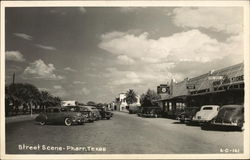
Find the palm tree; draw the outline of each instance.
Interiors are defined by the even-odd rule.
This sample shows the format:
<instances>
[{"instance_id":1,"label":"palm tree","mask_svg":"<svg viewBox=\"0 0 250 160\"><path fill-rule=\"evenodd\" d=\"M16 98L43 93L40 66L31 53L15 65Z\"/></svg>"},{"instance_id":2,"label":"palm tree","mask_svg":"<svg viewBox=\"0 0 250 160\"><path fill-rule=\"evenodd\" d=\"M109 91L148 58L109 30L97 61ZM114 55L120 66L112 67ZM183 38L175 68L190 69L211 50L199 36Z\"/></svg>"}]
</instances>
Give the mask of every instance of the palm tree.
<instances>
[{"instance_id":1,"label":"palm tree","mask_svg":"<svg viewBox=\"0 0 250 160\"><path fill-rule=\"evenodd\" d=\"M127 104L132 104L136 102L137 102L137 96L134 90L133 89L129 89L126 93L126 100Z\"/></svg>"},{"instance_id":2,"label":"palm tree","mask_svg":"<svg viewBox=\"0 0 250 160\"><path fill-rule=\"evenodd\" d=\"M136 101L137 103L137 96L134 90L133 89L129 89L126 93L125 96L126 94L126 98L125 99L128 105L128 108L127 108L131 114L130 106L131 108L131 104L135 103Z\"/></svg>"}]
</instances>

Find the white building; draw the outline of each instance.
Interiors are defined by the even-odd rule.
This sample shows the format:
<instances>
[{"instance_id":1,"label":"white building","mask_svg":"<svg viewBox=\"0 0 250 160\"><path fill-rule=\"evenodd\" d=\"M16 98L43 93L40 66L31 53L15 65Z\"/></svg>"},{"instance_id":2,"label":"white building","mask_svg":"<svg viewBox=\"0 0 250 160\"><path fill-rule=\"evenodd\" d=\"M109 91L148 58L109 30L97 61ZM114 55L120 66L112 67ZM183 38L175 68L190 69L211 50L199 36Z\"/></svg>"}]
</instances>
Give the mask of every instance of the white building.
<instances>
[{"instance_id":1,"label":"white building","mask_svg":"<svg viewBox=\"0 0 250 160\"><path fill-rule=\"evenodd\" d=\"M128 105L126 101L126 93L120 93L118 97L117 96L118 102L116 102L116 106L115 109L119 111L129 112L128 111L128 107L134 107L141 106L140 101L140 96L137 96L137 102L132 104Z\"/></svg>"},{"instance_id":2,"label":"white building","mask_svg":"<svg viewBox=\"0 0 250 160\"><path fill-rule=\"evenodd\" d=\"M78 101L72 100L68 100L70 101L61 101L61 105L62 107L67 106L74 106L78 105Z\"/></svg>"}]
</instances>

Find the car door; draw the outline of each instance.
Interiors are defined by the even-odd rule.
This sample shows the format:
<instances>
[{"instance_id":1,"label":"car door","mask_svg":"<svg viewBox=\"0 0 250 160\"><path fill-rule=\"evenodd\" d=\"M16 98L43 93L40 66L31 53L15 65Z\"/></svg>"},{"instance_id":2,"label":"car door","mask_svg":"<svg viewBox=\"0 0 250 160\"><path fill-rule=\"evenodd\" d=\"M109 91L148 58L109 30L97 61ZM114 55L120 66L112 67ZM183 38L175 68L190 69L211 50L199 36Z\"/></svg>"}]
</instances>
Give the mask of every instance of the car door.
<instances>
[{"instance_id":1,"label":"car door","mask_svg":"<svg viewBox=\"0 0 250 160\"><path fill-rule=\"evenodd\" d=\"M57 122L59 119L60 112L59 108L52 108L48 110L50 112L47 113L48 121L53 122Z\"/></svg>"}]
</instances>

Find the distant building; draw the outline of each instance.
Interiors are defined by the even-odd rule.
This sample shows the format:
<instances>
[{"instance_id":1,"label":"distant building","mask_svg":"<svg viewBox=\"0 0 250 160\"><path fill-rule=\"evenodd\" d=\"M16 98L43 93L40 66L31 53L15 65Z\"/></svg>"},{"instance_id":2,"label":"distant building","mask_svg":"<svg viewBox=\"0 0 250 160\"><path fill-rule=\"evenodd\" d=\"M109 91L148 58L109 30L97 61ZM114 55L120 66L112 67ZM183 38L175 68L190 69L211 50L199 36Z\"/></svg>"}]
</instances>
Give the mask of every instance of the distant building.
<instances>
[{"instance_id":1,"label":"distant building","mask_svg":"<svg viewBox=\"0 0 250 160\"><path fill-rule=\"evenodd\" d=\"M116 99L116 103L114 103L114 110L121 111L129 112L128 111L129 106L133 107L140 106L141 106L140 101L140 96L137 96L137 102L134 103L129 105L128 104L126 101L126 93L120 93Z\"/></svg>"},{"instance_id":2,"label":"distant building","mask_svg":"<svg viewBox=\"0 0 250 160\"><path fill-rule=\"evenodd\" d=\"M67 106L74 106L78 105L78 101L72 100L68 100L70 101L61 101L61 105L62 107Z\"/></svg>"}]
</instances>

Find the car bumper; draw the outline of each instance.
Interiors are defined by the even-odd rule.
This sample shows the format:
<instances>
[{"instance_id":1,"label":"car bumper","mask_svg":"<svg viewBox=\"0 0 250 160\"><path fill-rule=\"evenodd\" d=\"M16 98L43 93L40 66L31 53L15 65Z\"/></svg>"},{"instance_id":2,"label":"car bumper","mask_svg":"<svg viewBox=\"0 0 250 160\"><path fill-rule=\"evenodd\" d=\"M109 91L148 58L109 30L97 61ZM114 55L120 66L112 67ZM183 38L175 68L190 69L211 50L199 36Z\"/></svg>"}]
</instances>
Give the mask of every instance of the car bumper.
<instances>
[{"instance_id":1,"label":"car bumper","mask_svg":"<svg viewBox=\"0 0 250 160\"><path fill-rule=\"evenodd\" d=\"M75 123L85 123L86 122L86 118L82 117L78 117L71 120Z\"/></svg>"},{"instance_id":2,"label":"car bumper","mask_svg":"<svg viewBox=\"0 0 250 160\"><path fill-rule=\"evenodd\" d=\"M213 122L210 124L220 126L233 126L237 127L239 125L236 123L222 123L224 122L220 123Z\"/></svg>"},{"instance_id":3,"label":"car bumper","mask_svg":"<svg viewBox=\"0 0 250 160\"><path fill-rule=\"evenodd\" d=\"M198 119L192 119L193 122L200 123L205 123L209 121L210 120Z\"/></svg>"}]
</instances>

